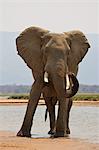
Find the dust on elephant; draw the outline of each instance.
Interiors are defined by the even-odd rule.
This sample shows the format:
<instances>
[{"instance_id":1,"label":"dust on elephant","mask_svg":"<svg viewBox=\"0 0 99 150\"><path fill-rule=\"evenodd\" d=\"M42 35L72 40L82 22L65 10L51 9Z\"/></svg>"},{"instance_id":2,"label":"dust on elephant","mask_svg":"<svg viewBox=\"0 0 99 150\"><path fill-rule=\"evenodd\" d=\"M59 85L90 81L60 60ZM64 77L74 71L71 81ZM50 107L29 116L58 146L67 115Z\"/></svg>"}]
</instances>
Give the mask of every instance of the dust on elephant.
<instances>
[{"instance_id":1,"label":"dust on elephant","mask_svg":"<svg viewBox=\"0 0 99 150\"><path fill-rule=\"evenodd\" d=\"M47 30L42 29L38 27L31 27L26 29L17 37L16 42L17 49L18 53L23 59L31 70L35 81L34 82L31 89L30 94L30 96L26 112L22 126L20 130L17 134L19 136L27 136L27 137L31 136L30 131L31 133L31 128L35 111L42 91L46 85L45 86L44 80L47 79L46 76L47 75L49 79L49 86L54 90L50 92L55 95L58 99L59 103L57 120L56 125L56 131L55 136L65 136L66 131L67 129L67 125L66 121L67 115L66 110L68 109L68 105L66 101L66 97L71 97L77 92L78 88L77 84L75 83L78 83L76 78L68 69L71 64L68 63L68 59L72 59L72 62L78 64L82 59L88 50L90 46L86 38L83 33L79 31L75 31L64 33L59 34L57 33L52 33ZM71 75L68 76L72 79L73 84L72 88L68 91L66 89L66 75L67 73Z\"/></svg>"}]
</instances>

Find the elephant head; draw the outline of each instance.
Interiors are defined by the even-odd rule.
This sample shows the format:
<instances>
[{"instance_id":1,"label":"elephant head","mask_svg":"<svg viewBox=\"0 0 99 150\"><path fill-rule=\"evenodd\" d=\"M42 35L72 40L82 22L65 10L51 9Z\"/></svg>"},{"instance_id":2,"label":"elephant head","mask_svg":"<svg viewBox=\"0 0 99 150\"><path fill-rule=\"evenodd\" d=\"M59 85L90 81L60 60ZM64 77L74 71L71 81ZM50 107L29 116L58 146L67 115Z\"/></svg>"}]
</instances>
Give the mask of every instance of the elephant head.
<instances>
[{"instance_id":1,"label":"elephant head","mask_svg":"<svg viewBox=\"0 0 99 150\"><path fill-rule=\"evenodd\" d=\"M33 70L34 78L36 78L40 75L43 75L47 83L48 81L48 77L53 83L55 89L58 93L62 88L65 93L67 92L66 97L70 97L74 95L77 92L79 84L74 74L70 73L72 71L71 66L73 69L73 66L78 65L80 63L87 52L90 46L86 38L82 32L78 31L65 32L60 34L54 33L52 33L47 30L42 29L37 27L32 27L28 28L20 34L20 35L16 40L16 42L18 53L24 60L31 69ZM68 86L70 78L71 78L72 82L72 88L67 87ZM66 87L66 76L67 72L69 77L67 82L67 86ZM69 92L65 89L71 89Z\"/></svg>"}]
</instances>

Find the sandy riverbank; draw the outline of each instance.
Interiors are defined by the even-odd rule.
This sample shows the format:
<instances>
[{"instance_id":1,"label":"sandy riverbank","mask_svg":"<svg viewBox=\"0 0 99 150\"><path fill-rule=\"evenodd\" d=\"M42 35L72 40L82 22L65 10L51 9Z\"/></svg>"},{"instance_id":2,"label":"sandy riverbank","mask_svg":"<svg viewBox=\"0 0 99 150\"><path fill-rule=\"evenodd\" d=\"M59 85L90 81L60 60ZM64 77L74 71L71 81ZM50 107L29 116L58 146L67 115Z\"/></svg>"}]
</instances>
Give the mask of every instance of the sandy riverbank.
<instances>
[{"instance_id":1,"label":"sandy riverbank","mask_svg":"<svg viewBox=\"0 0 99 150\"><path fill-rule=\"evenodd\" d=\"M27 104L28 102L28 100L24 99L0 99L0 105L14 105ZM85 105L86 106L90 105L95 106L99 106L99 101L73 101L73 105L84 106ZM39 100L39 105L45 105L45 101L43 100Z\"/></svg>"},{"instance_id":2,"label":"sandy riverbank","mask_svg":"<svg viewBox=\"0 0 99 150\"><path fill-rule=\"evenodd\" d=\"M57 150L98 150L99 148L99 144L97 144L89 143L79 139L73 139L59 138L55 139L47 138L25 138L17 137L16 138L15 133L10 132L0 131L0 150L52 150L50 149Z\"/></svg>"}]
</instances>

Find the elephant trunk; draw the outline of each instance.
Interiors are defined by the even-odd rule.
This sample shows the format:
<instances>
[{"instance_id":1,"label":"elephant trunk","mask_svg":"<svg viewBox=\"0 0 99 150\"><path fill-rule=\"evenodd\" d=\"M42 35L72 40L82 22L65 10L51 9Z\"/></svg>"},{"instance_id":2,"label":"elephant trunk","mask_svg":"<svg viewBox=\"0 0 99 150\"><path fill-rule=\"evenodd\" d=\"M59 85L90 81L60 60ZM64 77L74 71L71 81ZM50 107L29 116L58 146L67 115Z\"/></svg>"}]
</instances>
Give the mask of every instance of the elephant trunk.
<instances>
[{"instance_id":1,"label":"elephant trunk","mask_svg":"<svg viewBox=\"0 0 99 150\"><path fill-rule=\"evenodd\" d=\"M66 90L65 88L66 93L65 94L66 98L69 98L74 96L77 92L79 88L79 83L76 77L73 73L68 73L70 74L66 74L65 83L66 81ZM45 72L44 77L44 81L46 84L47 85L49 83L49 79L48 74L49 73Z\"/></svg>"},{"instance_id":2,"label":"elephant trunk","mask_svg":"<svg viewBox=\"0 0 99 150\"><path fill-rule=\"evenodd\" d=\"M68 73L70 74L66 75L66 98L69 98L74 96L77 92L79 88L79 83L76 77L73 73Z\"/></svg>"}]
</instances>

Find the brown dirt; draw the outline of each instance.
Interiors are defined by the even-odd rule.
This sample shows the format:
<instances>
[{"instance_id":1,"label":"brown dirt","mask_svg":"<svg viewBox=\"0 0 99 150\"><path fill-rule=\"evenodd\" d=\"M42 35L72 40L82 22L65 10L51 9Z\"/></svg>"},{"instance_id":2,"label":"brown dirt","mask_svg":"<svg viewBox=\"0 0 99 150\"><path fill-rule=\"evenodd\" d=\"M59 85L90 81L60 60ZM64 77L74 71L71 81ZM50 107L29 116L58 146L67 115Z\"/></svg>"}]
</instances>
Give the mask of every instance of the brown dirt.
<instances>
[{"instance_id":1,"label":"brown dirt","mask_svg":"<svg viewBox=\"0 0 99 150\"><path fill-rule=\"evenodd\" d=\"M20 99L0 99L0 105L16 105L27 104L28 100ZM90 105L95 106L99 106L99 101L75 101L74 100L73 105L82 106L86 106ZM45 105L45 104L44 100L39 100L39 105Z\"/></svg>"},{"instance_id":2,"label":"brown dirt","mask_svg":"<svg viewBox=\"0 0 99 150\"><path fill-rule=\"evenodd\" d=\"M47 138L27 138L17 137L16 138L15 133L2 131L0 133L0 150L52 150L50 149L57 150L98 150L99 148L99 144L95 144L86 142L82 140L74 139L59 138L55 139Z\"/></svg>"}]
</instances>

